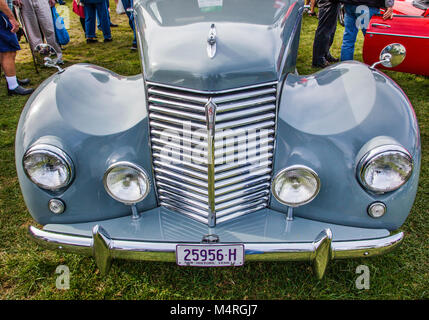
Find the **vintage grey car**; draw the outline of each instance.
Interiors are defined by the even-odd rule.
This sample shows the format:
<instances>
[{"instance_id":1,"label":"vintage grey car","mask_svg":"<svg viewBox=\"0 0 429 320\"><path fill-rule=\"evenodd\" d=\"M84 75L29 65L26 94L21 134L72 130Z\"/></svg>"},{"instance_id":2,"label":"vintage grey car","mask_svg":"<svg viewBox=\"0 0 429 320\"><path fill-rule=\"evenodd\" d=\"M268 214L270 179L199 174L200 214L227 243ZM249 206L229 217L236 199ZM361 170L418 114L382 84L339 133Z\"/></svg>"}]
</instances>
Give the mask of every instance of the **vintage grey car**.
<instances>
[{"instance_id":1,"label":"vintage grey car","mask_svg":"<svg viewBox=\"0 0 429 320\"><path fill-rule=\"evenodd\" d=\"M91 64L77 64L59 71L43 82L29 99L21 115L16 136L16 166L22 193L29 211L39 226L29 227L29 234L37 243L51 249L93 255L101 273L107 273L114 259L176 262L180 266L238 266L254 260L307 261L312 263L317 277L323 277L329 260L373 256L392 250L403 240L404 234L398 231L410 212L416 195L421 159L419 130L415 114L407 97L397 84L376 68L354 61L338 63L309 76L297 75L296 64L303 9L303 0L136 0L133 5L143 74L125 77ZM403 53L387 48L381 58L383 63L395 60Z\"/></svg>"}]
</instances>

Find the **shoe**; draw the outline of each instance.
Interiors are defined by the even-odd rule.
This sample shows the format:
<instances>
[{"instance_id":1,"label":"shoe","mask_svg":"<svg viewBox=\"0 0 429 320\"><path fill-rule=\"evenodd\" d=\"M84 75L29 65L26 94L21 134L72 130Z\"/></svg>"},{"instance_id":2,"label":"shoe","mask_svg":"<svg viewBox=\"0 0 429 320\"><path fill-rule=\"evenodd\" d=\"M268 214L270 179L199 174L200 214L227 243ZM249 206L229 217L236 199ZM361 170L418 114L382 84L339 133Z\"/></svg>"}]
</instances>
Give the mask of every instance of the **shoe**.
<instances>
[{"instance_id":1,"label":"shoe","mask_svg":"<svg viewBox=\"0 0 429 320\"><path fill-rule=\"evenodd\" d=\"M14 95L26 95L30 94L35 90L32 88L28 88L28 89L23 87L19 85L18 87L12 90L11 91L8 87L8 94L9 96Z\"/></svg>"},{"instance_id":2,"label":"shoe","mask_svg":"<svg viewBox=\"0 0 429 320\"><path fill-rule=\"evenodd\" d=\"M96 43L99 41L96 39L88 39L86 40L87 44Z\"/></svg>"},{"instance_id":3,"label":"shoe","mask_svg":"<svg viewBox=\"0 0 429 320\"><path fill-rule=\"evenodd\" d=\"M324 68L329 66L329 63L325 60L323 63L319 64L317 64L313 63L312 66L314 68Z\"/></svg>"},{"instance_id":4,"label":"shoe","mask_svg":"<svg viewBox=\"0 0 429 320\"><path fill-rule=\"evenodd\" d=\"M110 27L118 27L118 24L110 23Z\"/></svg>"},{"instance_id":5,"label":"shoe","mask_svg":"<svg viewBox=\"0 0 429 320\"><path fill-rule=\"evenodd\" d=\"M131 47L131 50L137 50L137 44L135 44L133 43Z\"/></svg>"},{"instance_id":6,"label":"shoe","mask_svg":"<svg viewBox=\"0 0 429 320\"><path fill-rule=\"evenodd\" d=\"M328 62L333 63L339 62L339 59L334 57L329 53L328 53L325 58Z\"/></svg>"},{"instance_id":7,"label":"shoe","mask_svg":"<svg viewBox=\"0 0 429 320\"><path fill-rule=\"evenodd\" d=\"M111 38L106 38L105 37L104 42L112 42L113 39Z\"/></svg>"},{"instance_id":8,"label":"shoe","mask_svg":"<svg viewBox=\"0 0 429 320\"><path fill-rule=\"evenodd\" d=\"M17 79L18 85L23 86L28 85L30 83L30 79L26 79L28 78L24 79Z\"/></svg>"},{"instance_id":9,"label":"shoe","mask_svg":"<svg viewBox=\"0 0 429 320\"><path fill-rule=\"evenodd\" d=\"M57 59L56 64L59 65L64 65L64 61L61 59Z\"/></svg>"}]
</instances>

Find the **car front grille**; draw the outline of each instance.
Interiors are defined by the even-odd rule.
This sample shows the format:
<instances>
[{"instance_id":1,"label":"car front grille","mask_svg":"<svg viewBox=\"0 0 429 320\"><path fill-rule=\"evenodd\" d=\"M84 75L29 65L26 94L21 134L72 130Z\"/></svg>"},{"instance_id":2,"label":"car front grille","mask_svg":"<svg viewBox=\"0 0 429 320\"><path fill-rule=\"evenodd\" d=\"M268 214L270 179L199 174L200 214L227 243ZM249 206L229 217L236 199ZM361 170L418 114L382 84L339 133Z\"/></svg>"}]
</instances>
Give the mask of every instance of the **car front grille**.
<instances>
[{"instance_id":1,"label":"car front grille","mask_svg":"<svg viewBox=\"0 0 429 320\"><path fill-rule=\"evenodd\" d=\"M153 166L159 203L173 211L187 215L211 226L263 208L268 205L275 131L277 84L273 83L216 93L198 93L147 82L149 117Z\"/></svg>"}]
</instances>

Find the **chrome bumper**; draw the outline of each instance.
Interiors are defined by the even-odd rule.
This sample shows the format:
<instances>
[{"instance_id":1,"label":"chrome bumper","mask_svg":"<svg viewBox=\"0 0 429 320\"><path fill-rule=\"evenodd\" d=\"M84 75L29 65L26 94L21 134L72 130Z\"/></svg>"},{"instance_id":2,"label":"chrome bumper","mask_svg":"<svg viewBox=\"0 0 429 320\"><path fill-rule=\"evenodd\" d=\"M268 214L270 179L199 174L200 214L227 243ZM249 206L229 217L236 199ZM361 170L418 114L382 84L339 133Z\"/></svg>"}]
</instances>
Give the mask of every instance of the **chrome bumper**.
<instances>
[{"instance_id":1,"label":"chrome bumper","mask_svg":"<svg viewBox=\"0 0 429 320\"><path fill-rule=\"evenodd\" d=\"M332 233L330 229L323 229L313 242L279 243L244 243L246 261L305 261L312 262L314 271L317 278L322 279L329 261L335 259L370 257L388 252L398 246L402 241L404 236L403 231L383 238L349 241L332 241ZM51 249L94 256L98 267L103 274L109 271L113 259L121 259L176 262L175 253L177 243L167 242L149 242L112 239L109 235L100 225L95 225L92 231L92 237L87 237L64 234L41 230L33 226L29 226L30 237L42 246Z\"/></svg>"}]
</instances>

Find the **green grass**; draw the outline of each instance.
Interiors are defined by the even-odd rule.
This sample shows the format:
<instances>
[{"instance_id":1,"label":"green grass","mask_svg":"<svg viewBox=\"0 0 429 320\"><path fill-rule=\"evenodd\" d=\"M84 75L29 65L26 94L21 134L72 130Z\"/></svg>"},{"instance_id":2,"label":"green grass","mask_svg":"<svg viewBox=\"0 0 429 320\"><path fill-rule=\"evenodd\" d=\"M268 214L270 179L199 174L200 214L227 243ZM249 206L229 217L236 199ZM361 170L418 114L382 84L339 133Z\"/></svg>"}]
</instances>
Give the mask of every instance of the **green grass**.
<instances>
[{"instance_id":1,"label":"green grass","mask_svg":"<svg viewBox=\"0 0 429 320\"><path fill-rule=\"evenodd\" d=\"M324 280L318 281L313 278L310 265L305 263L249 263L239 268L182 268L173 264L115 261L109 276L101 276L92 258L44 250L27 238L27 226L34 223L25 206L16 177L14 158L14 141L16 128L26 97L7 97L4 77L0 82L0 299L7 299L412 299L429 298L429 224L428 220L429 196L429 145L429 79L422 77L403 73L387 72L403 89L413 104L420 124L423 154L420 184L416 200L411 214L402 228L407 235L402 246L393 252L381 257L331 262ZM125 16L112 15L112 20L120 24L120 28L112 29L114 41L106 44L102 43L90 46L86 44L77 17L71 12L71 42L63 53L68 65L79 62L88 62L102 66L124 75L132 75L141 72L138 53L130 51L132 35ZM304 16L298 62L298 71L303 74L316 72L311 67L312 44L318 19ZM35 74L27 44L22 44L23 50L19 52L17 63L18 74L20 78L30 77L36 86L53 73L55 69L42 69L39 74ZM355 288L356 275L354 270L361 264L369 265L371 275L370 290L359 290ZM70 290L56 290L56 267L61 264L67 265L71 270ZM343 30L339 25L332 51L334 56L339 56ZM362 36L357 44L356 59L361 60Z\"/></svg>"}]
</instances>

